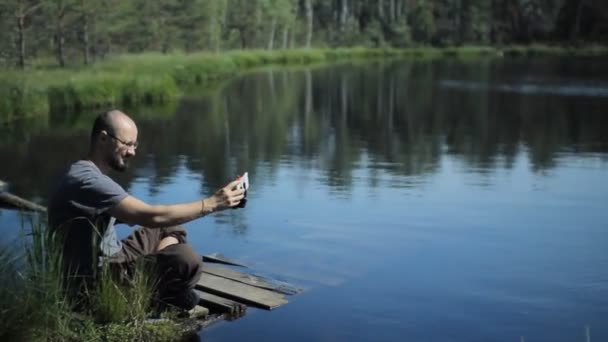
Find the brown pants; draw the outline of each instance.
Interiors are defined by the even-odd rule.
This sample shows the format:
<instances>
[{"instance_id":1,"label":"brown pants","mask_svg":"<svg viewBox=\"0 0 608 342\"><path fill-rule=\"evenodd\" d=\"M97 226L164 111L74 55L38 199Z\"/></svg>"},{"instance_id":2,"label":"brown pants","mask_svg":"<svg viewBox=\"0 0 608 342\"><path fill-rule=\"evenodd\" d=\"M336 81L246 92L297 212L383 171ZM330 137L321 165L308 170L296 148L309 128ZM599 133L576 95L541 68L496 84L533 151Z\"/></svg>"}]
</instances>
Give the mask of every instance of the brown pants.
<instances>
[{"instance_id":1,"label":"brown pants","mask_svg":"<svg viewBox=\"0 0 608 342\"><path fill-rule=\"evenodd\" d=\"M194 307L197 303L198 299L192 290L200 278L203 268L202 259L186 241L186 230L180 226L171 227L156 229L142 227L137 229L129 236L122 241L123 247L121 251L110 258L110 264L123 270L132 271L137 262L143 262L146 267L154 272L157 282L158 299L163 302L187 309ZM170 236L174 237L180 242L167 247L157 252L157 247L162 239Z\"/></svg>"}]
</instances>

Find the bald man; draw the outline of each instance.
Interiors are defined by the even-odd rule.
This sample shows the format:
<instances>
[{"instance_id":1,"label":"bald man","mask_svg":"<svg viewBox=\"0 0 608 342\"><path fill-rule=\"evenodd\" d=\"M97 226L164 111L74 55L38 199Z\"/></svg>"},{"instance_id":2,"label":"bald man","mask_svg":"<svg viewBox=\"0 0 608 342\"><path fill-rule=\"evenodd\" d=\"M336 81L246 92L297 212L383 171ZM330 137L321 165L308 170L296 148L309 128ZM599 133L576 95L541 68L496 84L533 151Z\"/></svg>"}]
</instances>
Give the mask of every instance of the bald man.
<instances>
[{"instance_id":1,"label":"bald man","mask_svg":"<svg viewBox=\"0 0 608 342\"><path fill-rule=\"evenodd\" d=\"M110 267L128 273L133 271L133 265L139 261L151 266L158 281L157 293L160 301L187 310L192 309L198 302L198 297L193 289L200 277L202 270L202 259L186 241L186 231L179 225L218 211L237 206L244 197L244 190L236 189L239 181L235 181L220 189L211 197L187 203L168 205L151 205L130 195L107 175L112 171L126 171L130 157L135 156L138 144L138 132L136 124L129 116L117 110L101 114L96 118L91 133L89 151L87 157L72 164L61 178L49 201L48 215L51 232L62 238L64 269L68 275L71 289L82 293L84 287L90 288L94 281L96 272L102 263L108 263ZM113 225L117 222L146 227L136 229L130 236L120 242Z\"/></svg>"}]
</instances>

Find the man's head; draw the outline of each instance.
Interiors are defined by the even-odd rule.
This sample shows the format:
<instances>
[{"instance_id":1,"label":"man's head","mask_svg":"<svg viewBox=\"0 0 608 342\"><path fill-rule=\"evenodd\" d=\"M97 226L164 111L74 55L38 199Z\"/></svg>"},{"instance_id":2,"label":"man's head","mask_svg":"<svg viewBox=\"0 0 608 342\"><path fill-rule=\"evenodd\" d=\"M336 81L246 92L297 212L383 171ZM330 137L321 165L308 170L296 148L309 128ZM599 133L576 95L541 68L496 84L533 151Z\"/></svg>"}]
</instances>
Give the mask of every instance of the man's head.
<instances>
[{"instance_id":1,"label":"man's head","mask_svg":"<svg viewBox=\"0 0 608 342\"><path fill-rule=\"evenodd\" d=\"M117 171L123 171L127 169L128 165L128 159L136 154L138 131L133 120L118 109L100 114L95 120L91 134L90 155L95 157L99 162L104 163L103 168L108 167Z\"/></svg>"}]
</instances>

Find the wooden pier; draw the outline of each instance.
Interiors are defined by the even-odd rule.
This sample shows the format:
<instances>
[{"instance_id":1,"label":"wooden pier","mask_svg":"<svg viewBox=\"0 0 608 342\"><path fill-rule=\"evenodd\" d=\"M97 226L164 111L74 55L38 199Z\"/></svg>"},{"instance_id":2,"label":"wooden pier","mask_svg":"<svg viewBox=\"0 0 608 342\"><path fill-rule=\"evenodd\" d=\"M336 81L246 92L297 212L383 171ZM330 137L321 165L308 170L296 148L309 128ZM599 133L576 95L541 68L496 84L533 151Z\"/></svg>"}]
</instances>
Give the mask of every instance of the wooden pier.
<instances>
[{"instance_id":1,"label":"wooden pier","mask_svg":"<svg viewBox=\"0 0 608 342\"><path fill-rule=\"evenodd\" d=\"M239 270L228 266L219 266L219 264L228 265L235 265L234 261L228 259L219 254L203 255L204 264L202 276L195 288L201 298L199 305L208 309L209 316L201 320L201 325L206 326L210 323L223 319L233 320L240 317L246 313L248 306L266 310L271 310L288 303L288 296L294 295L303 291L291 285L263 277L247 273L248 268L239 263Z\"/></svg>"}]
</instances>

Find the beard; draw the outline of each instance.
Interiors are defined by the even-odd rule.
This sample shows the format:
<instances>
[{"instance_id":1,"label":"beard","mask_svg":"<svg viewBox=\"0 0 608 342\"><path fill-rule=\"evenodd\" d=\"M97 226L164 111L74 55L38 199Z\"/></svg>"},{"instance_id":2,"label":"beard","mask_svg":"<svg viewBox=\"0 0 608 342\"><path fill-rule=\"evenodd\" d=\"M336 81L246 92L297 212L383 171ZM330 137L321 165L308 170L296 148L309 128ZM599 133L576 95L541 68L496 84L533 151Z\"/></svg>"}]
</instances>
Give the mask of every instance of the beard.
<instances>
[{"instance_id":1,"label":"beard","mask_svg":"<svg viewBox=\"0 0 608 342\"><path fill-rule=\"evenodd\" d=\"M108 158L108 165L114 170L119 172L123 172L127 170L128 168L128 159L125 158L118 155L113 155Z\"/></svg>"}]
</instances>

